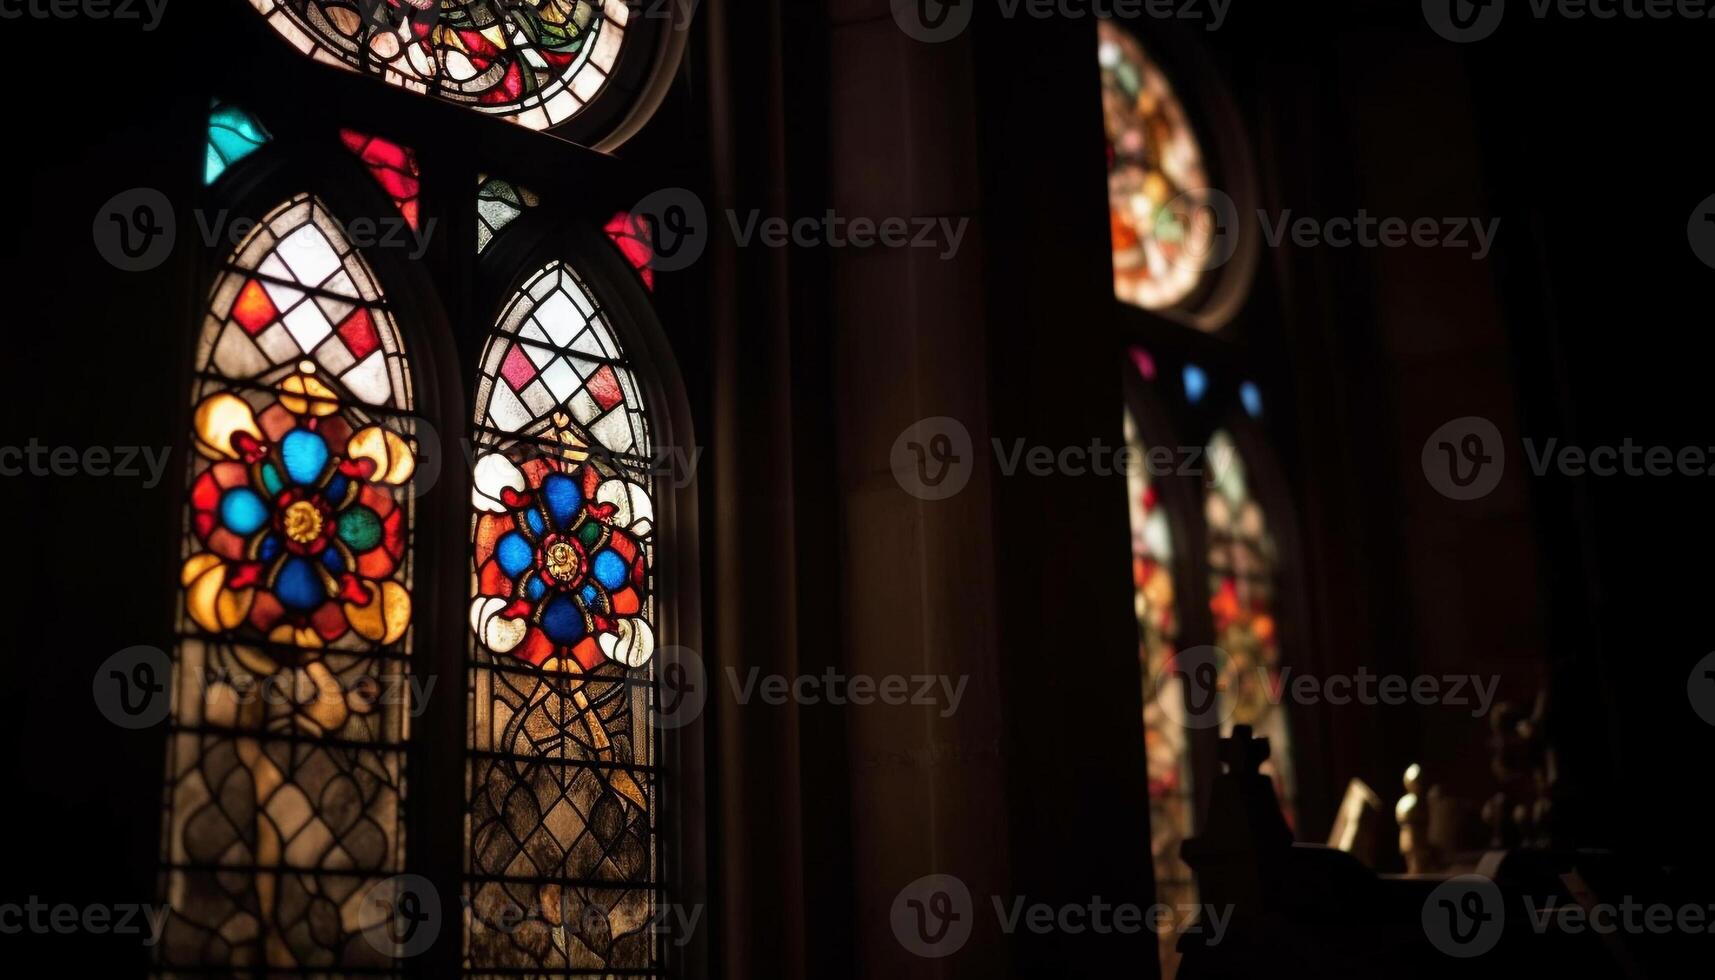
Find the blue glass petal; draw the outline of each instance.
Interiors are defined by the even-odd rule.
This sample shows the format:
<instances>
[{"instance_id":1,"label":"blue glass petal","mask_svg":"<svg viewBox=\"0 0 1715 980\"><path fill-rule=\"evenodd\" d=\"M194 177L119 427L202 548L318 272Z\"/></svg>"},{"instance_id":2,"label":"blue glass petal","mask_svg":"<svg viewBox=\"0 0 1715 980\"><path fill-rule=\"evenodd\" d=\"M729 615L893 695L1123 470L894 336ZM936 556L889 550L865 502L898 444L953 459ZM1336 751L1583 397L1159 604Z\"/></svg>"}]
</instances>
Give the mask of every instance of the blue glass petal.
<instances>
[{"instance_id":1,"label":"blue glass petal","mask_svg":"<svg viewBox=\"0 0 1715 980\"><path fill-rule=\"evenodd\" d=\"M559 644L569 644L574 643L583 637L585 632L585 624L581 613L571 599L564 596L558 596L549 601L542 614L542 627L544 632L550 639Z\"/></svg>"},{"instance_id":2,"label":"blue glass petal","mask_svg":"<svg viewBox=\"0 0 1715 980\"><path fill-rule=\"evenodd\" d=\"M515 531L504 535L497 544L496 555L502 569L511 577L522 573L534 564L534 549L523 535Z\"/></svg>"},{"instance_id":3,"label":"blue glass petal","mask_svg":"<svg viewBox=\"0 0 1715 980\"><path fill-rule=\"evenodd\" d=\"M282 541L276 534L268 534L261 542L258 548L258 559L265 562L270 561L279 554L282 549Z\"/></svg>"},{"instance_id":4,"label":"blue glass petal","mask_svg":"<svg viewBox=\"0 0 1715 980\"><path fill-rule=\"evenodd\" d=\"M1194 405L1201 401L1207 389L1208 379L1206 372L1196 364L1185 364L1183 371L1183 380L1185 393L1188 401Z\"/></svg>"},{"instance_id":5,"label":"blue glass petal","mask_svg":"<svg viewBox=\"0 0 1715 980\"><path fill-rule=\"evenodd\" d=\"M275 582L275 593L283 605L292 610L307 611L316 608L327 598L320 578L310 561L293 556L285 561Z\"/></svg>"},{"instance_id":6,"label":"blue glass petal","mask_svg":"<svg viewBox=\"0 0 1715 980\"><path fill-rule=\"evenodd\" d=\"M320 477L330 458L329 450L324 440L317 434L306 429L295 429L286 435L281 444L281 458L289 478L300 485L312 484Z\"/></svg>"},{"instance_id":7,"label":"blue glass petal","mask_svg":"<svg viewBox=\"0 0 1715 980\"><path fill-rule=\"evenodd\" d=\"M271 497L278 495L282 490L284 486L277 467L271 461L262 465L261 472L264 487Z\"/></svg>"},{"instance_id":8,"label":"blue glass petal","mask_svg":"<svg viewBox=\"0 0 1715 980\"><path fill-rule=\"evenodd\" d=\"M546 592L546 585L540 576L532 576L526 584L525 589L526 598L533 602L539 601Z\"/></svg>"},{"instance_id":9,"label":"blue glass petal","mask_svg":"<svg viewBox=\"0 0 1715 980\"><path fill-rule=\"evenodd\" d=\"M583 504L583 494L576 480L564 474L551 474L543 481L542 494L549 513L557 528L567 528Z\"/></svg>"},{"instance_id":10,"label":"blue glass petal","mask_svg":"<svg viewBox=\"0 0 1715 980\"><path fill-rule=\"evenodd\" d=\"M1253 418L1260 418L1263 413L1263 406L1262 395L1259 388L1255 383L1247 381L1241 384L1240 389L1241 400L1248 414Z\"/></svg>"},{"instance_id":11,"label":"blue glass petal","mask_svg":"<svg viewBox=\"0 0 1715 980\"><path fill-rule=\"evenodd\" d=\"M324 492L325 499L336 505L343 504L351 483L349 478L342 474L336 473L329 483Z\"/></svg>"},{"instance_id":12,"label":"blue glass petal","mask_svg":"<svg viewBox=\"0 0 1715 980\"><path fill-rule=\"evenodd\" d=\"M608 589L615 589L624 584L626 577L626 565L623 559L611 549L605 549L596 555L593 564L593 573L596 580Z\"/></svg>"},{"instance_id":13,"label":"blue glass petal","mask_svg":"<svg viewBox=\"0 0 1715 980\"><path fill-rule=\"evenodd\" d=\"M545 523L541 513L536 507L530 507L525 512L525 518L526 524L530 531L539 539L546 533Z\"/></svg>"},{"instance_id":14,"label":"blue glass petal","mask_svg":"<svg viewBox=\"0 0 1715 980\"><path fill-rule=\"evenodd\" d=\"M347 566L338 548L330 547L323 552L321 558L323 565L336 575L344 573Z\"/></svg>"},{"instance_id":15,"label":"blue glass petal","mask_svg":"<svg viewBox=\"0 0 1715 980\"><path fill-rule=\"evenodd\" d=\"M221 521L230 530L239 535L249 535L263 527L269 519L269 512L266 502L256 493L247 487L229 489L221 498L219 508Z\"/></svg>"},{"instance_id":16,"label":"blue glass petal","mask_svg":"<svg viewBox=\"0 0 1715 980\"><path fill-rule=\"evenodd\" d=\"M580 592L587 606L593 606L597 604L598 592L594 586L586 584Z\"/></svg>"}]
</instances>

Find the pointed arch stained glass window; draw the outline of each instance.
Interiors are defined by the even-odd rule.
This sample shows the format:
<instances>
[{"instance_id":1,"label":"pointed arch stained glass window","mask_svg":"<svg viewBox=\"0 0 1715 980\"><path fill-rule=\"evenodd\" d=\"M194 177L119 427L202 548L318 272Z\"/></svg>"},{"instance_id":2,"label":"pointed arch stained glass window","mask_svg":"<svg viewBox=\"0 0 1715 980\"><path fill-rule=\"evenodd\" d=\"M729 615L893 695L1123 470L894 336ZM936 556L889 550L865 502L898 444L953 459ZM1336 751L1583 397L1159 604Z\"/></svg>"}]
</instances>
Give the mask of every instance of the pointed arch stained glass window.
<instances>
[{"instance_id":1,"label":"pointed arch stained glass window","mask_svg":"<svg viewBox=\"0 0 1715 980\"><path fill-rule=\"evenodd\" d=\"M1130 459L1127 471L1135 606L1140 638L1140 665L1145 687L1143 692L1145 740L1152 837L1151 843L1158 902L1175 908L1194 904L1195 887L1191 872L1180 856L1180 844L1191 835L1192 803L1190 744L1182 679L1174 670L1180 627L1174 581L1175 552L1172 528L1147 464L1148 450L1132 413L1126 412L1124 424ZM1178 958L1174 925L1168 921L1161 925L1160 948L1164 977L1173 976Z\"/></svg>"},{"instance_id":2,"label":"pointed arch stained glass window","mask_svg":"<svg viewBox=\"0 0 1715 980\"><path fill-rule=\"evenodd\" d=\"M1220 680L1221 696L1232 702L1221 710L1224 736L1237 724L1252 725L1256 735L1270 739L1271 755L1262 768L1274 781L1287 822L1295 825L1295 788L1290 737L1285 710L1281 703L1282 666L1277 618L1279 554L1263 508L1255 498L1245 462L1232 435L1221 430L1212 437L1205 453L1214 476L1204 504L1209 538L1210 595L1217 647L1225 653Z\"/></svg>"},{"instance_id":3,"label":"pointed arch stained glass window","mask_svg":"<svg viewBox=\"0 0 1715 980\"><path fill-rule=\"evenodd\" d=\"M249 0L271 26L301 52L322 61L382 77L387 82L539 129L557 125L577 115L602 92L625 43L630 10L624 0Z\"/></svg>"},{"instance_id":4,"label":"pointed arch stained glass window","mask_svg":"<svg viewBox=\"0 0 1715 980\"><path fill-rule=\"evenodd\" d=\"M649 976L660 967L651 923L658 909L661 875L655 835L658 790L650 712L655 682L654 518L649 426L633 369L606 314L574 270L558 261L539 272L505 309L484 353L475 411L472 638L466 887L471 919L465 942L467 970L617 971ZM519 910L541 910L521 927L513 926Z\"/></svg>"},{"instance_id":5,"label":"pointed arch stained glass window","mask_svg":"<svg viewBox=\"0 0 1715 980\"><path fill-rule=\"evenodd\" d=\"M363 970L391 968L390 946L374 934L384 913L373 892L403 868L404 741L407 733L406 658L411 648L413 472L411 380L395 319L373 275L317 198L302 194L274 208L228 259L214 283L196 356L181 605L163 864L172 916L160 952L163 967L204 970Z\"/></svg>"},{"instance_id":6,"label":"pointed arch stained glass window","mask_svg":"<svg viewBox=\"0 0 1715 980\"><path fill-rule=\"evenodd\" d=\"M1208 218L1208 179L1202 151L1184 110L1167 77L1130 33L1106 19L1097 23L1104 117L1108 146L1108 168L1115 295L1123 301L1149 309L1167 309L1186 299L1201 284L1204 264L1214 244L1214 229Z\"/></svg>"}]
</instances>

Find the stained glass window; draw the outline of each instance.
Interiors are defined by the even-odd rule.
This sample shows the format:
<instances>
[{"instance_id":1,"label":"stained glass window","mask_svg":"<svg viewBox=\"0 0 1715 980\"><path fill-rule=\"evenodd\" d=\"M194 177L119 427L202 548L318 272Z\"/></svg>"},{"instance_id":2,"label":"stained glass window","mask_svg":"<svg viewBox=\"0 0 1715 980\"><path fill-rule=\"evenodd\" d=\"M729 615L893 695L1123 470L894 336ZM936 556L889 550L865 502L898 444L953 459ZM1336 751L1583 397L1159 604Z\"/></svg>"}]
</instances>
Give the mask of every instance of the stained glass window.
<instances>
[{"instance_id":1,"label":"stained glass window","mask_svg":"<svg viewBox=\"0 0 1715 980\"><path fill-rule=\"evenodd\" d=\"M655 682L654 520L649 427L635 377L618 337L594 295L570 267L555 262L535 275L507 306L487 344L476 396L469 731L466 897L470 905L464 964L469 971L591 971L653 976L660 956L650 924L660 904L661 860L656 843L659 784L650 714ZM535 913L517 927L518 909Z\"/></svg>"},{"instance_id":2,"label":"stained glass window","mask_svg":"<svg viewBox=\"0 0 1715 980\"><path fill-rule=\"evenodd\" d=\"M482 254L504 228L523 215L527 209L539 206L540 198L531 191L500 179L479 175L477 210L477 253Z\"/></svg>"},{"instance_id":3,"label":"stained glass window","mask_svg":"<svg viewBox=\"0 0 1715 980\"><path fill-rule=\"evenodd\" d=\"M1262 768L1273 780L1289 825L1295 822L1295 787L1286 712L1282 705L1280 641L1277 622L1277 584L1280 557L1263 509L1254 496L1246 465L1231 434L1221 430L1212 437L1205 454L1213 475L1205 503L1208 532L1211 606L1217 646L1226 656L1220 668L1220 689L1229 703L1222 708L1223 734L1230 734L1233 725L1246 724L1271 741L1271 757Z\"/></svg>"},{"instance_id":4,"label":"stained glass window","mask_svg":"<svg viewBox=\"0 0 1715 980\"><path fill-rule=\"evenodd\" d=\"M419 225L420 168L414 151L408 147L383 139L372 137L350 129L341 130L341 139L348 148L361 159L375 179L393 200L411 228L416 229Z\"/></svg>"},{"instance_id":5,"label":"stained glass window","mask_svg":"<svg viewBox=\"0 0 1715 980\"><path fill-rule=\"evenodd\" d=\"M286 972L386 969L394 964L375 890L404 867L404 749L410 708L406 679L412 619L413 430L404 415L413 405L411 382L395 319L374 276L318 199L303 194L275 207L224 262L211 291L196 358L192 397L192 457L184 515L181 615L163 847L164 887L173 910L160 952L163 967L213 972L260 969Z\"/></svg>"},{"instance_id":6,"label":"stained glass window","mask_svg":"<svg viewBox=\"0 0 1715 980\"><path fill-rule=\"evenodd\" d=\"M1190 744L1182 679L1173 669L1180 629L1173 576L1175 557L1172 529L1146 464L1148 448L1130 412L1125 415L1125 434L1130 453L1128 480L1135 610L1139 627L1141 672L1144 680L1143 711L1152 838L1151 843L1158 902L1176 908L1194 904L1195 885L1190 869L1180 857L1180 845L1192 832L1192 812ZM1177 969L1176 932L1173 922L1163 922L1159 933L1163 977L1171 977Z\"/></svg>"},{"instance_id":7,"label":"stained glass window","mask_svg":"<svg viewBox=\"0 0 1715 980\"><path fill-rule=\"evenodd\" d=\"M205 170L205 184L212 185L231 166L255 151L270 140L271 136L259 122L243 110L217 101L210 114Z\"/></svg>"},{"instance_id":8,"label":"stained glass window","mask_svg":"<svg viewBox=\"0 0 1715 980\"><path fill-rule=\"evenodd\" d=\"M1133 36L1108 20L1101 20L1098 27L1104 119L1108 145L1108 172L1115 295L1121 300L1149 309L1165 309L1180 303L1196 290L1215 239L1207 192L1209 182L1200 146L1171 84Z\"/></svg>"},{"instance_id":9,"label":"stained glass window","mask_svg":"<svg viewBox=\"0 0 1715 980\"><path fill-rule=\"evenodd\" d=\"M249 0L274 28L300 51L321 61L380 76L389 83L517 122L533 129L545 129L574 117L596 98L613 72L626 38L629 10L625 0Z\"/></svg>"}]
</instances>

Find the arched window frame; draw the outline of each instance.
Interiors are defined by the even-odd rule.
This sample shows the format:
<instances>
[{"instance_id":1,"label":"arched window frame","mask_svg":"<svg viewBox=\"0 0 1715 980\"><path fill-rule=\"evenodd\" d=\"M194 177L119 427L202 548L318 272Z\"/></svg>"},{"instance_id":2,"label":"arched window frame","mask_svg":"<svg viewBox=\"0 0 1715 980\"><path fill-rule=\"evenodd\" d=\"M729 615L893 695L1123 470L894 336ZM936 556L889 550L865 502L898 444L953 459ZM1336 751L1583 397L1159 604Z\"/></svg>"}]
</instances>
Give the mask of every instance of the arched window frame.
<instances>
[{"instance_id":1,"label":"arched window frame","mask_svg":"<svg viewBox=\"0 0 1715 980\"><path fill-rule=\"evenodd\" d=\"M636 203L661 167L622 161L566 141L568 131L534 132L388 86L371 77L317 65L286 46L244 2L214 4L206 16L235 43L214 53L209 89L189 97L185 114L206 121L210 100L240 107L264 124L273 139L232 164L198 196L200 219L222 213L258 218L292 193L313 189L340 218L388 219L400 213L338 136L346 127L412 147L422 164L421 221L436 224L421 255L408 258L386 247L362 250L394 306L415 368L416 416L425 422L419 473L436 472L417 503L413 670L419 683L438 682L449 695L426 700L407 744L406 873L425 876L443 899L448 933L401 968L451 975L461 971L463 944L458 906L464 863L464 777L439 763L465 755L464 673L468 647L470 470L465 458L470 396L504 279L534 272L513 243L535 238L577 269L615 315L643 385L658 445L695 446L692 411L658 307L677 309L681 297L669 286L652 296L600 228ZM703 722L700 718L659 740L657 763L671 775L677 796L659 831L673 903L705 910L700 925L666 965L676 976L704 975L713 914L707 912ZM654 501L661 534L657 544L658 646L702 650L695 467ZM480 260L475 249L477 174L489 174L545 191L545 206L516 224ZM187 308L195 310L182 349L195 354L211 277L230 249L224 243L183 264ZM641 86L605 146L636 132L663 99L674 72L662 69ZM200 179L206 132L199 125L195 155ZM182 390L190 391L191 358L186 356Z\"/></svg>"},{"instance_id":2,"label":"arched window frame","mask_svg":"<svg viewBox=\"0 0 1715 980\"><path fill-rule=\"evenodd\" d=\"M1168 79L1200 141L1209 183L1229 194L1237 223L1231 259L1204 274L1204 281L1183 300L1167 309L1149 310L1115 297L1111 300L1119 358L1124 359L1125 398L1146 439L1178 438L1177 451L1200 454L1190 472L1154 479L1178 526L1176 581L1181 628L1179 650L1217 645L1210 603L1209 531L1203 506L1211 462L1202 456L1215 432L1231 433L1249 472L1252 496L1265 512L1278 552L1276 585L1282 665L1302 674L1314 666L1305 572L1291 482L1282 463L1290 404L1276 354L1283 323L1269 266L1261 262L1260 186L1244 122L1223 78L1223 69L1192 31L1160 19L1114 19L1113 24L1131 33ZM1290 754L1301 830L1304 800L1323 800L1332 790L1303 760L1317 758L1309 710L1287 711L1289 745L1271 747ZM1209 814L1207 788L1219 767L1219 727L1198 727L1189 738L1193 784L1193 834L1200 832ZM1260 417L1250 417L1239 391L1247 383L1259 386L1265 403ZM1199 373L1203 389L1192 398L1185 381L1188 366ZM1131 352L1144 350L1153 376L1143 377ZM1164 948L1164 965L1177 958Z\"/></svg>"},{"instance_id":3,"label":"arched window frame","mask_svg":"<svg viewBox=\"0 0 1715 980\"><path fill-rule=\"evenodd\" d=\"M202 382L203 335L212 292L227 275L246 235L237 221L262 221L279 206L304 196L347 229L361 219L381 221L400 216L395 204L370 177L364 165L342 147L336 130L317 134L288 126L264 126L271 138L228 166L198 193L196 218L186 217L186 227L205 227L217 235L196 251L191 269L194 314L182 328L179 387L186 395L177 431L194 432L196 393ZM345 243L360 256L394 322L408 384L408 408L355 403L380 426L412 442L435 431L423 423L439 413L441 388L433 379L447 362L447 323L422 272L385 250L366 248L348 239ZM424 565L436 552L433 532L426 533L446 492L437 486L433 465L419 464L404 492L414 513L404 558L411 566L411 627L409 651L403 654L402 677L420 691L422 678L433 674L433 636L441 629L443 592L438 576L425 573ZM400 742L373 742L379 752L401 757L398 825L390 830L406 862L391 874L408 874L418 870L412 853L418 775L424 768L417 743L409 735L415 719L406 718ZM173 731L179 732L188 697L201 694L199 682L176 668ZM162 807L163 845L171 849L175 802L169 781ZM173 963L170 938L157 952L160 968L209 965ZM161 886L165 895L175 870L168 852L162 854ZM179 500L189 500L191 469L176 473ZM178 767L176 738L169 737L168 764ZM288 737L307 745L316 741L313 735L292 734ZM184 609L184 593L174 588L174 608ZM409 713L409 705L377 709Z\"/></svg>"},{"instance_id":4,"label":"arched window frame","mask_svg":"<svg viewBox=\"0 0 1715 980\"><path fill-rule=\"evenodd\" d=\"M486 311L488 328L477 340L471 360L476 364L495 326L520 292L551 264L562 263L574 270L603 308L631 366L648 421L651 445L661 464L652 490L657 531L654 540L655 664L694 672L702 667L694 652L702 650L697 466L691 455L698 451L694 421L677 360L642 280L597 223L548 194L500 230L478 261L480 274L475 309ZM657 805L657 838L665 863L661 872L668 904L685 909L706 909L709 895L707 842L703 814L707 788L704 776L705 717L701 714L657 732L655 764L672 777ZM709 955L707 925L686 936L673 935L663 946L665 972L677 976L700 976Z\"/></svg>"},{"instance_id":5,"label":"arched window frame","mask_svg":"<svg viewBox=\"0 0 1715 980\"><path fill-rule=\"evenodd\" d=\"M1299 675L1310 671L1315 662L1309 655L1312 626L1292 484L1275 449L1270 425L1248 415L1238 392L1249 360L1199 343L1176 345L1202 349L1202 356L1188 357L1169 345L1148 349L1155 377L1143 378L1130 356L1125 367L1124 400L1146 446L1172 446L1176 472L1151 476L1175 535L1174 586L1180 625L1178 651L1220 646L1212 611L1211 536L1205 512L1206 495L1212 492L1214 462L1206 449L1219 431L1230 435L1245 468L1249 495L1262 509L1278 555L1273 582L1282 666ZM1304 830L1301 802L1308 796L1330 791L1319 773L1306 769L1302 760L1315 757L1321 734L1309 709L1297 710L1283 700L1289 744L1270 746L1290 759L1293 783L1283 807L1294 813L1301 840L1316 840L1316 829ZM1208 788L1219 767L1220 726L1197 724L1187 734L1191 774L1192 836L1201 831L1208 817ZM1185 365L1195 365L1208 375L1208 392L1197 404L1187 399L1180 381ZM1169 947L1176 935L1163 942L1163 964L1178 961ZM1180 340L1201 339L1176 326Z\"/></svg>"}]
</instances>

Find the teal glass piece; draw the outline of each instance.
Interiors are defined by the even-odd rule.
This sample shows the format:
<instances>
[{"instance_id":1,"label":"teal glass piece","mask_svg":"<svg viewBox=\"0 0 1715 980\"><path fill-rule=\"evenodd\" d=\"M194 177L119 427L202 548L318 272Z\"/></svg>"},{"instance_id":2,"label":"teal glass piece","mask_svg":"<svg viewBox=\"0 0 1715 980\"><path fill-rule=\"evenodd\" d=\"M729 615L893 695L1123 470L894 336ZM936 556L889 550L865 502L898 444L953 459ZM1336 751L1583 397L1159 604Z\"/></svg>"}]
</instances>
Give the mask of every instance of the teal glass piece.
<instances>
[{"instance_id":1,"label":"teal glass piece","mask_svg":"<svg viewBox=\"0 0 1715 980\"><path fill-rule=\"evenodd\" d=\"M205 184L212 185L233 165L271 140L271 135L252 115L237 107L217 101L210 112L205 171Z\"/></svg>"}]
</instances>

